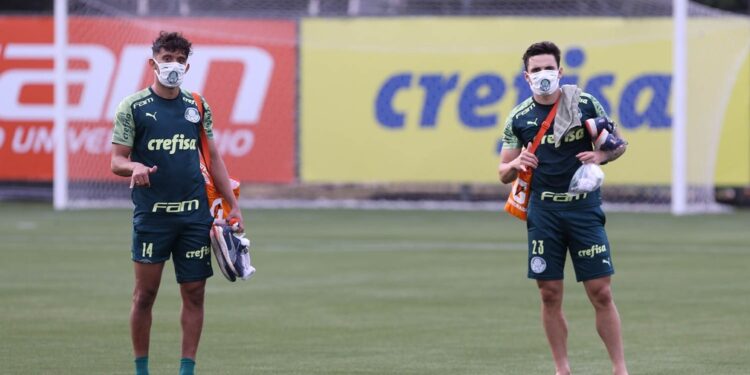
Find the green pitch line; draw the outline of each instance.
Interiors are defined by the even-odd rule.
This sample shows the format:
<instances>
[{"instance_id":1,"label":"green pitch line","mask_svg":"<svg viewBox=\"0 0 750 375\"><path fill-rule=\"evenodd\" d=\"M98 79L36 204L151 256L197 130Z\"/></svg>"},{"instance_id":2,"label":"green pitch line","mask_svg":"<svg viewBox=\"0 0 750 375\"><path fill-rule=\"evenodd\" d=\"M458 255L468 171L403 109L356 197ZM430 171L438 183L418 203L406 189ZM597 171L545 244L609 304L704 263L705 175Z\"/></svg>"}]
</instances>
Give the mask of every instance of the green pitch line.
<instances>
[{"instance_id":1,"label":"green pitch line","mask_svg":"<svg viewBox=\"0 0 750 375\"><path fill-rule=\"evenodd\" d=\"M217 275L209 281L205 327L196 368L198 374L425 374L548 374L554 371L540 322L536 286L526 278L525 224L503 213L325 210L245 210L257 273L249 283L230 283ZM0 203L0 374L133 374L128 324L133 270L129 257L131 217L127 210L53 212L48 205ZM750 285L748 281L750 212L741 212L728 215L675 218L658 214L609 214L608 226L615 264L614 294L622 316L626 353L633 374L746 374L750 364ZM569 324L569 347L572 369L577 374L607 374L610 370L605 351L594 329L592 309L571 271L567 276L565 306ZM171 264L167 266L154 312L150 360L152 374L176 374L179 363L179 299Z\"/></svg>"}]
</instances>

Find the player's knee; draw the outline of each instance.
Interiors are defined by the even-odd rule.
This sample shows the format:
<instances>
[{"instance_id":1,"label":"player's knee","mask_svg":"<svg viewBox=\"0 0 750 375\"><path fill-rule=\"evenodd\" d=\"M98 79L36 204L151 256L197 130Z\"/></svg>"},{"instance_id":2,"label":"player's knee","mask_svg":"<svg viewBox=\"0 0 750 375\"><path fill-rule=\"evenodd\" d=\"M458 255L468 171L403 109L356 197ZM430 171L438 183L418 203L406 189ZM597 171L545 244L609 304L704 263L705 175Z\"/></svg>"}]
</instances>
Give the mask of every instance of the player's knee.
<instances>
[{"instance_id":1,"label":"player's knee","mask_svg":"<svg viewBox=\"0 0 750 375\"><path fill-rule=\"evenodd\" d=\"M190 305L194 307L199 307L203 306L204 302L204 298L203 294L193 293L189 294L183 295L183 300L185 303Z\"/></svg>"},{"instance_id":2,"label":"player's knee","mask_svg":"<svg viewBox=\"0 0 750 375\"><path fill-rule=\"evenodd\" d=\"M589 297L594 307L599 308L609 306L613 300L611 290L608 284L599 288L593 289L589 291Z\"/></svg>"},{"instance_id":3,"label":"player's knee","mask_svg":"<svg viewBox=\"0 0 750 375\"><path fill-rule=\"evenodd\" d=\"M545 306L552 307L556 307L561 305L563 296L562 288L552 287L543 287L539 289L542 302Z\"/></svg>"},{"instance_id":4,"label":"player's knee","mask_svg":"<svg viewBox=\"0 0 750 375\"><path fill-rule=\"evenodd\" d=\"M197 287L195 288L185 288L182 292L182 296L183 302L187 305L194 307L199 307L203 306L204 302L204 287Z\"/></svg>"},{"instance_id":5,"label":"player's knee","mask_svg":"<svg viewBox=\"0 0 750 375\"><path fill-rule=\"evenodd\" d=\"M133 304L134 308L141 310L147 310L151 309L153 305L156 298L157 292L156 290L146 289L136 289L133 294Z\"/></svg>"}]
</instances>

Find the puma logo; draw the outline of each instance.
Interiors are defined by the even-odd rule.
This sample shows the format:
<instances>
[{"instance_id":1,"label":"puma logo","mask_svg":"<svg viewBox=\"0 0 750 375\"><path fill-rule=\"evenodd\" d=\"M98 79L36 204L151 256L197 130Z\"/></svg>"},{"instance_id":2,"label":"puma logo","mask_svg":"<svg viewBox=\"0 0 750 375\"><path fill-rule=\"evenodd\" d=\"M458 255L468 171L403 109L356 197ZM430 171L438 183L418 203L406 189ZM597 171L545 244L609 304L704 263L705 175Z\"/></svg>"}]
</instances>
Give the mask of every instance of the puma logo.
<instances>
[{"instance_id":1,"label":"puma logo","mask_svg":"<svg viewBox=\"0 0 750 375\"><path fill-rule=\"evenodd\" d=\"M535 118L534 121L527 121L527 125L531 125L538 126L538 118Z\"/></svg>"},{"instance_id":2,"label":"puma logo","mask_svg":"<svg viewBox=\"0 0 750 375\"><path fill-rule=\"evenodd\" d=\"M146 112L146 117L151 117L155 120L153 121L157 121L157 120L156 116L157 112L154 112L153 114Z\"/></svg>"},{"instance_id":3,"label":"puma logo","mask_svg":"<svg viewBox=\"0 0 750 375\"><path fill-rule=\"evenodd\" d=\"M611 268L611 264L609 260L607 259L603 259L602 262L610 266Z\"/></svg>"}]
</instances>

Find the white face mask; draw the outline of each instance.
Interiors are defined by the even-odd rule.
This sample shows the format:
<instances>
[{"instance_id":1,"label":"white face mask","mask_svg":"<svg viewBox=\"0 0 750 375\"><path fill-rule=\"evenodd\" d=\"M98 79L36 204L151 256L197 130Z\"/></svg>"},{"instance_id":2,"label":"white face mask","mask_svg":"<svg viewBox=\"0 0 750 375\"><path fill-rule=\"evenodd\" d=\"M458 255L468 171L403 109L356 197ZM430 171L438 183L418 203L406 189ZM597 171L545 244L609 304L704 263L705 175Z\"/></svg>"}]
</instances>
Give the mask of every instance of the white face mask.
<instances>
[{"instance_id":1,"label":"white face mask","mask_svg":"<svg viewBox=\"0 0 750 375\"><path fill-rule=\"evenodd\" d=\"M153 71L161 84L167 87L173 88L181 85L183 81L186 69L186 65L181 64L178 62L171 62L159 63L158 61L154 60L158 67L158 71Z\"/></svg>"},{"instance_id":2,"label":"white face mask","mask_svg":"<svg viewBox=\"0 0 750 375\"><path fill-rule=\"evenodd\" d=\"M559 87L559 70L543 70L541 71L529 74L530 83L530 87L534 95L545 96L553 94Z\"/></svg>"}]
</instances>

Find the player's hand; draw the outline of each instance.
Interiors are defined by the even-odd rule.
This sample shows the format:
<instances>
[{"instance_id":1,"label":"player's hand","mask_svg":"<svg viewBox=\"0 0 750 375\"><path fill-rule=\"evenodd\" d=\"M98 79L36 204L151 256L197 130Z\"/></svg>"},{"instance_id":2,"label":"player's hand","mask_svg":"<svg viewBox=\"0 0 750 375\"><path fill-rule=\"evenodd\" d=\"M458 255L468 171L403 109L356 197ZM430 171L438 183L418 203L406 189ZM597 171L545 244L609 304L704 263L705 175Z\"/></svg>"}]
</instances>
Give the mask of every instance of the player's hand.
<instances>
[{"instance_id":1,"label":"player's hand","mask_svg":"<svg viewBox=\"0 0 750 375\"><path fill-rule=\"evenodd\" d=\"M130 188L139 187L150 187L149 174L153 173L157 171L157 166L147 167L143 164L137 163L133 169L131 177Z\"/></svg>"},{"instance_id":2,"label":"player's hand","mask_svg":"<svg viewBox=\"0 0 750 375\"><path fill-rule=\"evenodd\" d=\"M527 146L522 150L520 155L515 159L513 161L514 165L513 166L514 169L526 172L530 166L530 168L537 168L538 164L538 160L534 153L528 152L531 147L531 142L529 142Z\"/></svg>"},{"instance_id":3,"label":"player's hand","mask_svg":"<svg viewBox=\"0 0 750 375\"><path fill-rule=\"evenodd\" d=\"M606 152L599 150L593 151L587 151L579 153L575 156L584 164L590 163L599 165L607 161L608 156L607 156Z\"/></svg>"},{"instance_id":4,"label":"player's hand","mask_svg":"<svg viewBox=\"0 0 750 375\"><path fill-rule=\"evenodd\" d=\"M242 234L245 230L244 225L244 221L240 209L237 207L233 207L231 211L227 214L227 223L237 232Z\"/></svg>"}]
</instances>

